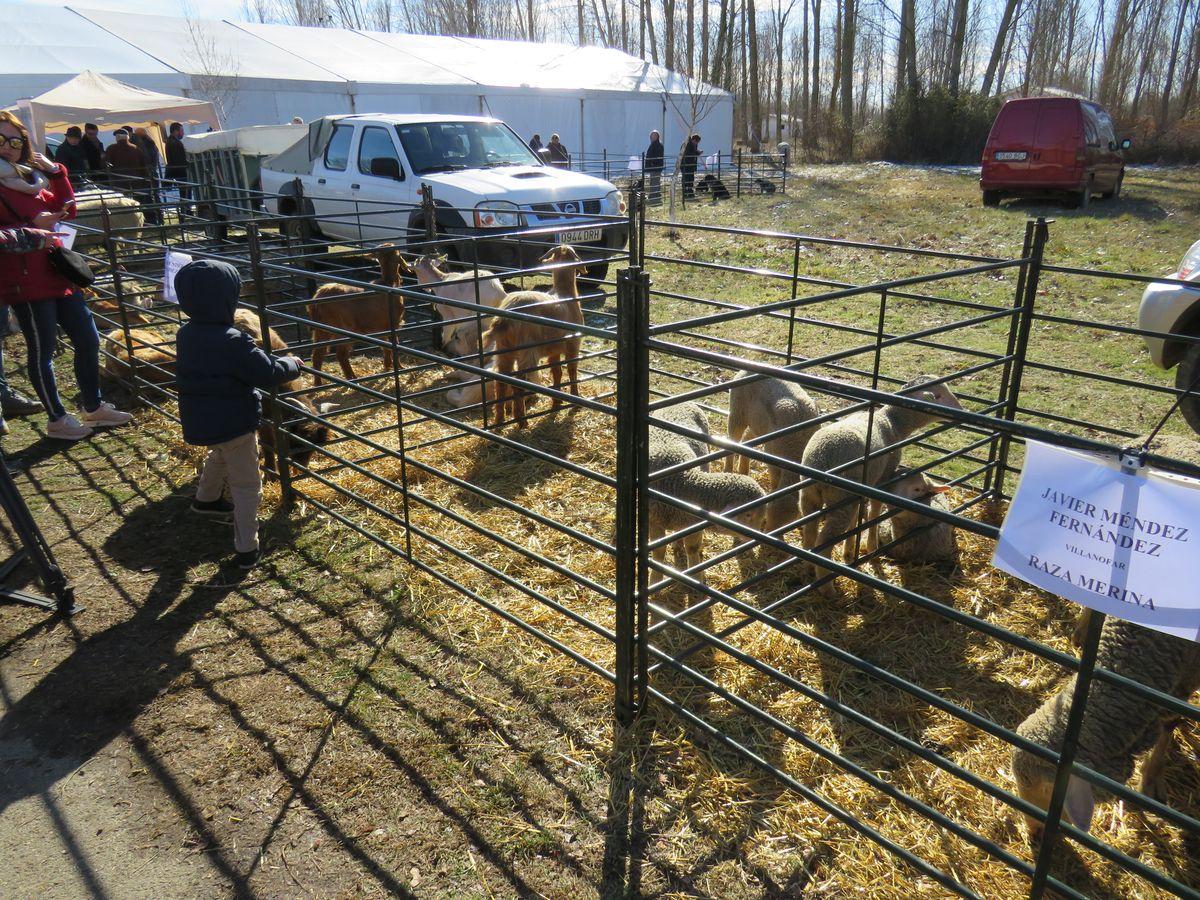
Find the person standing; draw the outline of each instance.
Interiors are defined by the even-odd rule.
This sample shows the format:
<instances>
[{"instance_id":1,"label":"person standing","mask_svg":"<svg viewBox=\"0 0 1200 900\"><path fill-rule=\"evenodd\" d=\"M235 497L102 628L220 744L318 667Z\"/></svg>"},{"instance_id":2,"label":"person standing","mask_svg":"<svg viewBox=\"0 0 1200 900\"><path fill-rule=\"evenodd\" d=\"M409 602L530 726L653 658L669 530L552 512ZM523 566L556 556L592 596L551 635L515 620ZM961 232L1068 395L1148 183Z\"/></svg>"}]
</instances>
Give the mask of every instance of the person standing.
<instances>
[{"instance_id":1,"label":"person standing","mask_svg":"<svg viewBox=\"0 0 1200 900\"><path fill-rule=\"evenodd\" d=\"M150 175L147 158L142 150L131 142L129 132L124 129L118 129L113 133L117 141L105 150L105 161L111 171L115 188L129 193L142 204L148 206L151 201L149 189ZM151 211L146 209L147 222L152 219Z\"/></svg>"},{"instance_id":2,"label":"person standing","mask_svg":"<svg viewBox=\"0 0 1200 900\"><path fill-rule=\"evenodd\" d=\"M180 269L174 282L180 305L189 318L177 332L176 346L180 420L185 442L207 448L207 454L191 508L195 513L233 519L235 562L240 569L251 569L260 559L257 515L262 493L257 433L263 411L257 389L269 389L298 377L302 362L294 356L276 356L261 349L252 338L233 325L241 290L241 278L236 268L225 262L198 259ZM227 485L232 502L223 498Z\"/></svg>"},{"instance_id":3,"label":"person standing","mask_svg":"<svg viewBox=\"0 0 1200 900\"><path fill-rule=\"evenodd\" d=\"M568 149L562 144L558 133L552 134L547 148L550 164L558 168L569 169L570 165L570 155Z\"/></svg>"},{"instance_id":4,"label":"person standing","mask_svg":"<svg viewBox=\"0 0 1200 900\"><path fill-rule=\"evenodd\" d=\"M147 212L147 220L161 225L162 219L158 189L162 157L157 145L145 127L137 127L131 137L131 143L143 152L147 162L148 182L146 193L151 205Z\"/></svg>"},{"instance_id":5,"label":"person standing","mask_svg":"<svg viewBox=\"0 0 1200 900\"><path fill-rule=\"evenodd\" d=\"M81 129L77 126L71 126L66 130L64 142L56 149L53 159L65 166L70 176L74 178L79 178L85 176L89 168L89 161L87 151L83 144L83 137Z\"/></svg>"},{"instance_id":6,"label":"person standing","mask_svg":"<svg viewBox=\"0 0 1200 900\"><path fill-rule=\"evenodd\" d=\"M93 177L98 178L106 168L104 160L104 147L98 136L98 126L93 123L86 123L84 127L84 135L82 143L87 157L88 168L94 173Z\"/></svg>"},{"instance_id":7,"label":"person standing","mask_svg":"<svg viewBox=\"0 0 1200 900\"><path fill-rule=\"evenodd\" d=\"M695 199L694 182L699 158L701 154L700 147L701 136L697 134L692 134L682 150L680 168L682 179L682 190L684 199Z\"/></svg>"},{"instance_id":8,"label":"person standing","mask_svg":"<svg viewBox=\"0 0 1200 900\"><path fill-rule=\"evenodd\" d=\"M644 154L644 173L647 179L646 189L648 202L653 205L658 205L662 204L661 180L664 164L664 150L660 133L654 129L650 134L650 143Z\"/></svg>"},{"instance_id":9,"label":"person standing","mask_svg":"<svg viewBox=\"0 0 1200 900\"><path fill-rule=\"evenodd\" d=\"M168 138L166 144L166 160L165 177L170 181L174 182L180 193L180 201L188 199L187 187L184 183L188 176L188 169L187 152L183 142L184 130L182 124L175 122L170 125Z\"/></svg>"},{"instance_id":10,"label":"person standing","mask_svg":"<svg viewBox=\"0 0 1200 900\"><path fill-rule=\"evenodd\" d=\"M536 154L540 154L540 152L543 148L543 144L539 134L535 133L530 140L528 144L529 148Z\"/></svg>"},{"instance_id":11,"label":"person standing","mask_svg":"<svg viewBox=\"0 0 1200 900\"><path fill-rule=\"evenodd\" d=\"M10 306L26 339L29 378L49 417L47 435L64 440L76 440L92 435L93 427L125 424L132 417L101 399L99 372L99 336L81 291L54 268L49 259L49 248L17 255L0 255L0 301ZM74 193L64 166L33 152L26 128L11 112L0 112L0 227L30 226L44 231L75 215ZM60 327L74 350L74 370L84 409L79 417L67 413L57 390L52 360Z\"/></svg>"}]
</instances>

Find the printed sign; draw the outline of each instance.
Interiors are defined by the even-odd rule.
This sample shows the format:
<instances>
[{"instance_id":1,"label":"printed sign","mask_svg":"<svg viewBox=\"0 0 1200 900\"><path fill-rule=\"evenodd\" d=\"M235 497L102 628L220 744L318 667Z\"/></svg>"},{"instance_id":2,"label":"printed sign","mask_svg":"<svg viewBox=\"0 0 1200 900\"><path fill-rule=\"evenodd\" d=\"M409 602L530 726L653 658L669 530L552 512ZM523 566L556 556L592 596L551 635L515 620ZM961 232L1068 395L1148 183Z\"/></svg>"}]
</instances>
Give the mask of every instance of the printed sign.
<instances>
[{"instance_id":1,"label":"printed sign","mask_svg":"<svg viewBox=\"0 0 1200 900\"><path fill-rule=\"evenodd\" d=\"M1020 483L1007 514L992 562L996 567L1042 589L1095 610L1157 630L1193 640L1200 638L1200 481L1145 469L1134 472L1124 470L1116 460L1030 441Z\"/></svg>"},{"instance_id":2,"label":"printed sign","mask_svg":"<svg viewBox=\"0 0 1200 900\"><path fill-rule=\"evenodd\" d=\"M192 261L191 255L171 251L167 251L164 266L163 295L164 301L178 304L178 300L175 290L174 283L175 277L181 268Z\"/></svg>"},{"instance_id":3,"label":"printed sign","mask_svg":"<svg viewBox=\"0 0 1200 900\"><path fill-rule=\"evenodd\" d=\"M719 154L715 153L705 158L705 167L708 169L717 169L719 165Z\"/></svg>"},{"instance_id":4,"label":"printed sign","mask_svg":"<svg viewBox=\"0 0 1200 900\"><path fill-rule=\"evenodd\" d=\"M69 225L60 222L55 224L54 230L59 236L61 246L66 249L72 249L77 233L77 229Z\"/></svg>"},{"instance_id":5,"label":"printed sign","mask_svg":"<svg viewBox=\"0 0 1200 900\"><path fill-rule=\"evenodd\" d=\"M639 156L634 155L629 157L628 164L628 171L632 173L637 173L642 171L642 162Z\"/></svg>"}]
</instances>

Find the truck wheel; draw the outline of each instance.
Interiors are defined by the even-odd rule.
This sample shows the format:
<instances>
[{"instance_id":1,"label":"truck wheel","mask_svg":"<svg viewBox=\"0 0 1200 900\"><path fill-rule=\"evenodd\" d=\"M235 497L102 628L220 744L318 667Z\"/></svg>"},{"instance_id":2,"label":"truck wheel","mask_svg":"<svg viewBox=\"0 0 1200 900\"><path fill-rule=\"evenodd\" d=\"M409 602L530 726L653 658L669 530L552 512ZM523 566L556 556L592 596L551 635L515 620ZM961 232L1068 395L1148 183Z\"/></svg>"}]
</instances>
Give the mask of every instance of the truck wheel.
<instances>
[{"instance_id":1,"label":"truck wheel","mask_svg":"<svg viewBox=\"0 0 1200 900\"><path fill-rule=\"evenodd\" d=\"M1001 197L999 191L995 190L984 190L982 193L982 202L985 207L996 207L999 205Z\"/></svg>"},{"instance_id":2,"label":"truck wheel","mask_svg":"<svg viewBox=\"0 0 1200 900\"><path fill-rule=\"evenodd\" d=\"M1189 426L1200 435L1200 382L1196 379L1200 378L1200 344L1193 344L1189 348L1176 370L1175 387L1182 392L1192 388L1192 393L1181 400L1180 409Z\"/></svg>"}]
</instances>

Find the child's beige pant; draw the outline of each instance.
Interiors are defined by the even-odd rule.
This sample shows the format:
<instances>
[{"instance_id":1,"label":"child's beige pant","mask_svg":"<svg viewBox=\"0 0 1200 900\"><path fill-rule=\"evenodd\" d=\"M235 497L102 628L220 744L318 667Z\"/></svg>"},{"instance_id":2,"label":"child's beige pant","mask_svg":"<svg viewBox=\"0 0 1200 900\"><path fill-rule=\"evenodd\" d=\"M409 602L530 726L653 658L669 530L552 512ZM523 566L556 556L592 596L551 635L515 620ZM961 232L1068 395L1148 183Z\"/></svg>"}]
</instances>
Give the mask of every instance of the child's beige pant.
<instances>
[{"instance_id":1,"label":"child's beige pant","mask_svg":"<svg viewBox=\"0 0 1200 900\"><path fill-rule=\"evenodd\" d=\"M224 486L227 481L233 508L235 550L240 553L258 549L257 514L262 495L262 485L258 456L257 433L253 431L230 441L210 446L197 487L196 499L201 502L210 502L221 498Z\"/></svg>"}]
</instances>

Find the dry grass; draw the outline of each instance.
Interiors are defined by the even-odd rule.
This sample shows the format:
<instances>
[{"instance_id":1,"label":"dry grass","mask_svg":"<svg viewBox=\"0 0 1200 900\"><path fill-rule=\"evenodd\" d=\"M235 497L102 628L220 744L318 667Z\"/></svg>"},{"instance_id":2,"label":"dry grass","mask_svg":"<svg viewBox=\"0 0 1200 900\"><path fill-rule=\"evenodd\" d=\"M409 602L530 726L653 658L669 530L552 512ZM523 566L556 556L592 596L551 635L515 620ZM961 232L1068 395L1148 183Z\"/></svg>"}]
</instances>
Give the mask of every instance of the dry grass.
<instances>
[{"instance_id":1,"label":"dry grass","mask_svg":"<svg viewBox=\"0 0 1200 900\"><path fill-rule=\"evenodd\" d=\"M607 598L494 539L505 539L612 590L612 563L608 553L446 480L456 477L602 542L612 541L614 492L591 479L436 421L415 422L407 415L403 433L410 465L352 439L336 444L336 454L361 463L373 476L315 461L331 485L304 479L301 493L403 547L408 516L414 557L602 666L613 668L612 643L529 595L533 591L608 630L613 627L613 608ZM636 728L638 817L650 852L667 867L690 872L696 891L726 896L754 893L763 884L838 896L894 897L945 893L933 880L919 875L737 755L702 740L659 705ZM836 598L805 597L776 611L786 626L836 646L1006 727L1015 728L1065 677L1056 666L950 621L841 579ZM771 764L985 897L1020 896L1027 879L688 679L663 669L655 687ZM762 671L715 650L688 659L705 677L1023 860L1033 859L1015 812ZM875 720L981 777L1012 791L1008 745L770 626L754 623L729 638L732 647ZM1075 608L991 569L992 542L963 532L955 569L868 563L878 577L1069 653ZM540 695L572 698L582 718L611 722L611 686L427 574L413 574L412 589L437 614L473 624L480 643L509 653L513 671ZM1188 884L1200 884L1195 838L1134 811L1109 804L1099 812L1092 832L1107 843ZM596 411L564 411L535 417L528 432L505 428L503 436L610 477L614 473L614 419ZM1157 418L1159 405L1122 403L1123 390L1088 382L1079 390L1040 374L1031 378L1030 395L1066 416L1086 409L1118 428L1139 434ZM654 236L653 253L790 270L792 246L759 247L738 238ZM778 283L662 265L655 274L655 290L754 302L786 296ZM708 584L760 609L800 587L789 572L739 591L740 583L778 559L753 549L706 571ZM1088 895L1155 898L1161 893L1091 854L1062 851L1056 874ZM1194 814L1200 807L1200 728L1182 728L1168 781L1171 806ZM844 280L868 267L872 278L929 270L920 260L879 266L862 251L817 251L805 259L805 273ZM1124 337L1119 351L1082 333L1057 346L1055 357L1103 371L1146 372L1144 360L1118 361L1134 343ZM749 344L748 354L787 346L787 322L759 319L709 328L686 343L711 347L713 335ZM920 371L953 372L968 364L963 353L903 347L885 354L882 373L902 380ZM727 377L721 370L660 355L654 389L667 394ZM335 423L393 449L399 441L394 410L336 413ZM896 300L888 328L898 332L950 320L943 309ZM826 319L874 329L877 297L822 306ZM956 296L987 302L1012 302L1012 275L979 279ZM963 347L993 352L1003 348L1007 327L991 325L965 329L953 337ZM796 330L796 345L830 351L865 341L809 325ZM655 306L656 321L703 312L695 303L661 300ZM939 246L963 241L899 229L890 240ZM1094 301L1061 288L1047 300L1062 309L1087 309ZM740 622L739 612L719 604L703 625L718 630ZM994 372L957 387L982 397L996 395ZM402 381L409 394L441 382L442 373L426 372ZM343 560L331 553L331 565L389 564L387 554ZM1128 321L1130 297L1124 288L1121 307L1108 308L1112 321ZM584 382L584 396L608 396L609 381ZM677 585L657 596L673 606L688 602ZM581 749L580 762L603 771L610 763ZM730 537L708 536L709 554L730 548ZM418 529L479 562L464 564ZM477 530L429 506L436 503L477 525ZM666 633L660 646L678 651L680 635ZM950 494L960 504L975 496L968 486ZM998 518L1003 511L979 506L969 514ZM321 396L350 405L348 390ZM959 462L937 470L953 476L967 467ZM962 446L966 435L945 437L947 446ZM760 201L764 212L791 201ZM1012 253L1012 247L958 249ZM390 484L407 480L408 498ZM594 360L585 369L605 371L604 360ZM420 401L446 413L443 400ZM852 362L869 368L869 354ZM602 347L588 339L583 352Z\"/></svg>"}]
</instances>

